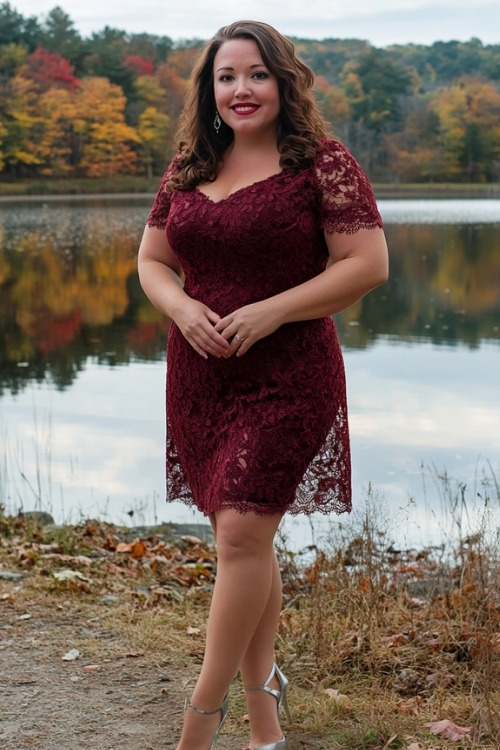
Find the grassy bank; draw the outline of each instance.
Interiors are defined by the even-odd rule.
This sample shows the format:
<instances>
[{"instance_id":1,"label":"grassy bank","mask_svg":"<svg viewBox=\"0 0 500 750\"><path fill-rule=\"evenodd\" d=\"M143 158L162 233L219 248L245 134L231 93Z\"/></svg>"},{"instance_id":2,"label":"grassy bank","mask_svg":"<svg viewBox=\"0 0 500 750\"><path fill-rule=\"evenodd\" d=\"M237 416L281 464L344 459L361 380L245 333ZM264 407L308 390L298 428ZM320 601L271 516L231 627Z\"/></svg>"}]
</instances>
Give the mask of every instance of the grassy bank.
<instances>
[{"instance_id":1,"label":"grassy bank","mask_svg":"<svg viewBox=\"0 0 500 750\"><path fill-rule=\"evenodd\" d=\"M116 178L94 179L89 178L73 179L34 180L0 181L0 197L44 196L71 195L78 196L85 195L155 193L159 185L160 177L149 181L146 177L136 176L125 177L121 176Z\"/></svg>"},{"instance_id":2,"label":"grassy bank","mask_svg":"<svg viewBox=\"0 0 500 750\"><path fill-rule=\"evenodd\" d=\"M446 183L414 183L412 184L374 184L374 191L378 199L500 199L500 184Z\"/></svg>"},{"instance_id":3,"label":"grassy bank","mask_svg":"<svg viewBox=\"0 0 500 750\"><path fill-rule=\"evenodd\" d=\"M87 195L155 193L159 184L160 175L150 181L146 177L132 176L101 179L71 179L0 181L0 198L36 196L82 196ZM486 184L417 183L413 184L373 184L377 198L404 199L415 198L419 199L430 198L500 198L500 184Z\"/></svg>"},{"instance_id":4,"label":"grassy bank","mask_svg":"<svg viewBox=\"0 0 500 750\"><path fill-rule=\"evenodd\" d=\"M279 552L284 586L284 605L279 630L277 659L291 681L292 724L286 728L293 742L304 736L322 738L317 747L350 750L433 750L450 747L496 750L500 745L500 562L498 532L487 525L475 535L459 539L455 546L413 550L395 550L368 510L360 515L357 530L341 531L323 550L309 551L307 564L282 541ZM47 601L47 606L64 609L69 601L89 605L114 639L128 642L155 661L161 653L181 663L192 663L194 676L203 650L206 618L216 570L216 555L213 546L193 537L174 538L168 526L152 529L125 529L91 520L70 527L41 526L36 520L2 515L0 519L0 572L10 572L19 578L2 597L9 604ZM238 734L244 722L243 692L236 682L231 692L231 717L224 735Z\"/></svg>"}]
</instances>

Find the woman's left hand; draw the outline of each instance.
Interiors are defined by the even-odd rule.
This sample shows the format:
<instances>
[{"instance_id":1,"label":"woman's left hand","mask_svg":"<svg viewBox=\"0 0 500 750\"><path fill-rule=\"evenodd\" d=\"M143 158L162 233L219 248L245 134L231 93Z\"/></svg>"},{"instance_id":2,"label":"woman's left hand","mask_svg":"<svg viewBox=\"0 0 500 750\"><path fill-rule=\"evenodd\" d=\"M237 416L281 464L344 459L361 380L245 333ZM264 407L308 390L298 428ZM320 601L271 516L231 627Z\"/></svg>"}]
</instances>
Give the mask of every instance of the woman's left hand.
<instances>
[{"instance_id":1,"label":"woman's left hand","mask_svg":"<svg viewBox=\"0 0 500 750\"><path fill-rule=\"evenodd\" d=\"M223 356L227 358L233 355L242 356L254 343L274 332L281 324L277 310L274 310L267 299L237 309L217 322L214 327L231 345Z\"/></svg>"}]
</instances>

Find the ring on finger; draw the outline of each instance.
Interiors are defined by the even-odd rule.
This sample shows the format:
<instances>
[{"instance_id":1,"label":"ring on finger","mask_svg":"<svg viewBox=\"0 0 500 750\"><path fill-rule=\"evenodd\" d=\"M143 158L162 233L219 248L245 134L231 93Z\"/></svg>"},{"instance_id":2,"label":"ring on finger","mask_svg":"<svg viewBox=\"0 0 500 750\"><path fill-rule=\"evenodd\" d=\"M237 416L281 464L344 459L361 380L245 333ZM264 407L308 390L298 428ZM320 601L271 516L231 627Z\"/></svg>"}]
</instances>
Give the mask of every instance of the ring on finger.
<instances>
[{"instance_id":1,"label":"ring on finger","mask_svg":"<svg viewBox=\"0 0 500 750\"><path fill-rule=\"evenodd\" d=\"M242 343L244 340L243 336L242 338L237 332L234 336L234 339L240 343Z\"/></svg>"}]
</instances>

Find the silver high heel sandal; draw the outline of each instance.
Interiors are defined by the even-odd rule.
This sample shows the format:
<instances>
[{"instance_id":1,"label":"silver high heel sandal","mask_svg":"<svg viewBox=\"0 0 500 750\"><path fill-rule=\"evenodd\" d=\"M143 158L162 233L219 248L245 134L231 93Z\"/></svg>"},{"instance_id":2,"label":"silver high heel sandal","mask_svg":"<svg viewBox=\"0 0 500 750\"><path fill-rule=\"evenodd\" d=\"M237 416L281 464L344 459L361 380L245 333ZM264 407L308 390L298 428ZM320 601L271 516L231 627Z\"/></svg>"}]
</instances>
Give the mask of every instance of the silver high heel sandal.
<instances>
[{"instance_id":1,"label":"silver high heel sandal","mask_svg":"<svg viewBox=\"0 0 500 750\"><path fill-rule=\"evenodd\" d=\"M291 723L291 716L288 704L286 692L289 684L288 680L275 663L269 676L263 685L259 686L243 686L245 690L262 690L272 695L277 700L277 708L278 716L281 706L283 706L288 722ZM286 750L286 739L284 736L281 740L254 748L253 750ZM279 689L272 689L268 685L275 676L279 683ZM245 749L250 750L250 748Z\"/></svg>"},{"instance_id":2,"label":"silver high heel sandal","mask_svg":"<svg viewBox=\"0 0 500 750\"><path fill-rule=\"evenodd\" d=\"M211 711L207 711L199 708L190 703L188 704L188 708L189 708L200 714L205 715L212 715L220 711L221 716L221 720L217 728L211 744L208 750L214 750L216 744L218 740L221 729L227 717L228 709L228 694L225 695L222 706L216 709Z\"/></svg>"}]
</instances>

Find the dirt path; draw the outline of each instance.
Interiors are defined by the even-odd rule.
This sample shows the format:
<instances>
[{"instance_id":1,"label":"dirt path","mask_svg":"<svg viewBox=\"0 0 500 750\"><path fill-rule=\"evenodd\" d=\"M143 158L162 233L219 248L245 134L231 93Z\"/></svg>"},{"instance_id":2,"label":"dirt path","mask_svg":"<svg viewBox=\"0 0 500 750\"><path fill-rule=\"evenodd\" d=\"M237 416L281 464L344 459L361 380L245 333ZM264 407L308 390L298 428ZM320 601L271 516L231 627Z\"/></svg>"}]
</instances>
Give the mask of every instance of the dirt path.
<instances>
[{"instance_id":1,"label":"dirt path","mask_svg":"<svg viewBox=\"0 0 500 750\"><path fill-rule=\"evenodd\" d=\"M16 583L0 581L0 748L8 750L160 750L175 748L183 715L187 683L194 678L198 667L196 663L179 666L178 661L153 653L138 650L136 645L103 624L109 612L107 605L83 604L62 599L59 603L42 594L18 603L10 597ZM245 730L229 726L219 740L216 750L240 750L246 746ZM288 750L327 750L327 746L319 739L289 733ZM71 662L62 659L73 649L77 649L81 655Z\"/></svg>"},{"instance_id":2,"label":"dirt path","mask_svg":"<svg viewBox=\"0 0 500 750\"><path fill-rule=\"evenodd\" d=\"M0 744L1 750L164 750L177 747L186 701L196 678L203 654L203 630L214 578L215 550L201 528L118 529L92 520L76 527L32 527L22 518L3 519L4 534L0 539ZM248 731L244 719L244 699L235 682L230 695L230 713L216 750L241 750L247 746ZM336 744L290 729L286 750L333 750Z\"/></svg>"},{"instance_id":3,"label":"dirt path","mask_svg":"<svg viewBox=\"0 0 500 750\"><path fill-rule=\"evenodd\" d=\"M41 601L33 600L21 608L7 606L3 600L0 624L0 747L6 750L114 750L121 747L129 750L156 750L175 747L184 708L185 684L191 675L171 666L167 659L135 650L134 643L127 643L101 624L95 605L88 608L66 603L49 608ZM221 737L219 746L221 750L244 747L245 738ZM81 653L74 661L64 661L63 657L75 648Z\"/></svg>"}]
</instances>

